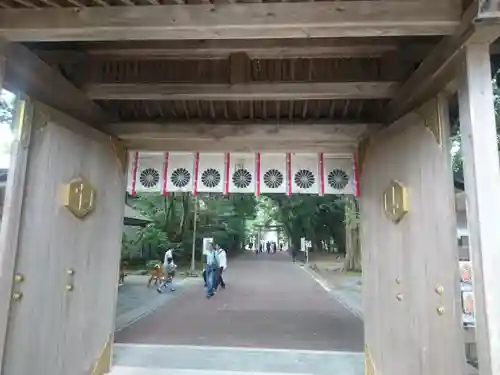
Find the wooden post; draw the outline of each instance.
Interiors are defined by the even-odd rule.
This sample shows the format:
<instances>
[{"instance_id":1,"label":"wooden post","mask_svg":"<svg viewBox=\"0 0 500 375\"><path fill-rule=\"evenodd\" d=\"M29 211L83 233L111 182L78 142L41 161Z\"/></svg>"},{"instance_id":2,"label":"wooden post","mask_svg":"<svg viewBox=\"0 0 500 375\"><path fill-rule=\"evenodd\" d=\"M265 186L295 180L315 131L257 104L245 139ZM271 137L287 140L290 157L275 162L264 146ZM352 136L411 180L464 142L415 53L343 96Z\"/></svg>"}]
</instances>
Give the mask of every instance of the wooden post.
<instances>
[{"instance_id":1,"label":"wooden post","mask_svg":"<svg viewBox=\"0 0 500 375\"><path fill-rule=\"evenodd\" d=\"M500 212L500 172L490 64L489 43L467 45L464 49L464 63L459 98L460 121L462 137L468 225L470 233L470 247L475 293L476 322L476 336L479 359L479 374L484 375L500 374L500 289L498 285L498 271L500 267L500 231L498 227L498 216Z\"/></svg>"},{"instance_id":2,"label":"wooden post","mask_svg":"<svg viewBox=\"0 0 500 375\"><path fill-rule=\"evenodd\" d=\"M29 150L29 140L31 132L31 122L32 104L20 99L16 100L16 112L13 124L13 130L15 134L13 145L11 147L11 157L4 204L4 209L0 231L0 348L0 364L2 363L5 350L5 343L9 318L12 295L13 279L18 247L21 216L25 182ZM28 110L29 116L25 115Z\"/></svg>"},{"instance_id":3,"label":"wooden post","mask_svg":"<svg viewBox=\"0 0 500 375\"><path fill-rule=\"evenodd\" d=\"M195 263L196 245L197 225L198 214L199 204L199 197L197 196L196 195L195 200L194 216L193 229L193 242L192 246L191 265L191 272L194 273L195 269Z\"/></svg>"}]
</instances>

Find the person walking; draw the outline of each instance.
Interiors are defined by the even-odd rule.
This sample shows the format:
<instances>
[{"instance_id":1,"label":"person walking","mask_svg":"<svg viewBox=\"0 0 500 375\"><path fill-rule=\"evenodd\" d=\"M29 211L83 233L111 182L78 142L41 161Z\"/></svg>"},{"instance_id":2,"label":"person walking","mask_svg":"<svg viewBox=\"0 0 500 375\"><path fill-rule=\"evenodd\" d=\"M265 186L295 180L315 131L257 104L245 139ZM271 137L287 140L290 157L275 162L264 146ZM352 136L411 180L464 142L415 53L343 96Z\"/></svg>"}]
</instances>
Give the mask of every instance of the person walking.
<instances>
[{"instance_id":1,"label":"person walking","mask_svg":"<svg viewBox=\"0 0 500 375\"><path fill-rule=\"evenodd\" d=\"M298 250L293 244L291 247L291 252L293 263L296 263L296 258L298 254Z\"/></svg>"},{"instance_id":2,"label":"person walking","mask_svg":"<svg viewBox=\"0 0 500 375\"><path fill-rule=\"evenodd\" d=\"M227 254L225 250L219 246L218 245L217 251L217 255L219 263L218 278L217 288L219 286L223 289L227 288L223 278L223 273L227 267Z\"/></svg>"},{"instance_id":3,"label":"person walking","mask_svg":"<svg viewBox=\"0 0 500 375\"><path fill-rule=\"evenodd\" d=\"M165 252L164 261L164 266L166 266L169 262L167 261L172 260L173 262L173 249L169 249Z\"/></svg>"},{"instance_id":4,"label":"person walking","mask_svg":"<svg viewBox=\"0 0 500 375\"><path fill-rule=\"evenodd\" d=\"M177 267L174 263L172 257L167 258L167 263L168 264L164 265L164 272L165 278L164 280L157 289L158 293L162 293L164 289L168 287L169 286L171 291L175 291L176 290L174 286L173 280L175 276L175 271Z\"/></svg>"},{"instance_id":5,"label":"person walking","mask_svg":"<svg viewBox=\"0 0 500 375\"><path fill-rule=\"evenodd\" d=\"M206 295L209 300L214 295L215 289L217 282L217 275L219 267L219 261L213 245L211 245L208 250L206 257L205 275L206 279L207 291Z\"/></svg>"}]
</instances>

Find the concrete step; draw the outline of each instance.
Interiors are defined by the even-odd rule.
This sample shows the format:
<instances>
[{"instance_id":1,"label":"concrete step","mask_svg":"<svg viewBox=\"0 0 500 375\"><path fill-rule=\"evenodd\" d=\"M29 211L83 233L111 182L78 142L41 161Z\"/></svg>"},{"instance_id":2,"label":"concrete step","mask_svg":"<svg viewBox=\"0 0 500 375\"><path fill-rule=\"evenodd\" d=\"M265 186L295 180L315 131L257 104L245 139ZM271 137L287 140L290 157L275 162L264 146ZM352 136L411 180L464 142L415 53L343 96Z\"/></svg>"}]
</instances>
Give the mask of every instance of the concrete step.
<instances>
[{"instance_id":1,"label":"concrete step","mask_svg":"<svg viewBox=\"0 0 500 375\"><path fill-rule=\"evenodd\" d=\"M364 353L323 351L222 347L196 346L168 345L116 344L114 348L113 370L112 375L178 375L246 375L250 374L263 375L282 375L286 374L305 375L329 375L333 374L352 375L364 375Z\"/></svg>"},{"instance_id":2,"label":"concrete step","mask_svg":"<svg viewBox=\"0 0 500 375\"><path fill-rule=\"evenodd\" d=\"M264 372L251 372L229 371L207 370L199 370L177 369L161 369L132 367L116 366L109 375L314 375L310 373L298 373L288 374L280 373L272 372L274 373Z\"/></svg>"}]
</instances>

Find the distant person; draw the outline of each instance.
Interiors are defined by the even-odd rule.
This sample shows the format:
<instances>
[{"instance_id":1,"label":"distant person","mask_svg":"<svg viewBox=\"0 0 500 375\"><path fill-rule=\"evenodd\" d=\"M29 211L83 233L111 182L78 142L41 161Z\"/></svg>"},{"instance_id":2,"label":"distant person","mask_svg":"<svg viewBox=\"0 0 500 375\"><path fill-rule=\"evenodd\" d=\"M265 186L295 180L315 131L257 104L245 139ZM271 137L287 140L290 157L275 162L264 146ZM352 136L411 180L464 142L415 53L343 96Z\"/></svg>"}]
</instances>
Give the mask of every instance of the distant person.
<instances>
[{"instance_id":1,"label":"distant person","mask_svg":"<svg viewBox=\"0 0 500 375\"><path fill-rule=\"evenodd\" d=\"M216 279L219 267L219 261L213 245L210 245L207 252L206 256L205 275L205 279L206 281L207 293L206 295L209 300L214 295L217 282L217 279Z\"/></svg>"},{"instance_id":2,"label":"distant person","mask_svg":"<svg viewBox=\"0 0 500 375\"><path fill-rule=\"evenodd\" d=\"M223 273L227 268L227 254L225 250L219 246L217 246L217 255L219 263L219 269L217 275L218 283L217 281L216 290L219 286L223 289L227 288L223 278Z\"/></svg>"},{"instance_id":3,"label":"distant person","mask_svg":"<svg viewBox=\"0 0 500 375\"><path fill-rule=\"evenodd\" d=\"M267 241L266 244L266 250L268 254L270 253L271 249L271 245L269 241Z\"/></svg>"},{"instance_id":4,"label":"distant person","mask_svg":"<svg viewBox=\"0 0 500 375\"><path fill-rule=\"evenodd\" d=\"M283 243L281 243L279 244L280 252L283 251Z\"/></svg>"},{"instance_id":5,"label":"distant person","mask_svg":"<svg viewBox=\"0 0 500 375\"><path fill-rule=\"evenodd\" d=\"M296 259L298 254L298 249L294 246L292 244L291 248L291 252L292 258L293 263L296 263Z\"/></svg>"},{"instance_id":6,"label":"distant person","mask_svg":"<svg viewBox=\"0 0 500 375\"><path fill-rule=\"evenodd\" d=\"M277 249L277 245L276 242L273 242L273 253L276 253Z\"/></svg>"},{"instance_id":7,"label":"distant person","mask_svg":"<svg viewBox=\"0 0 500 375\"><path fill-rule=\"evenodd\" d=\"M175 276L175 271L177 267L174 263L172 257L168 258L167 263L164 267L164 271L165 279L161 285L157 288L158 293L162 293L165 288L169 286L171 291L175 291L176 290L174 286L173 280Z\"/></svg>"}]
</instances>

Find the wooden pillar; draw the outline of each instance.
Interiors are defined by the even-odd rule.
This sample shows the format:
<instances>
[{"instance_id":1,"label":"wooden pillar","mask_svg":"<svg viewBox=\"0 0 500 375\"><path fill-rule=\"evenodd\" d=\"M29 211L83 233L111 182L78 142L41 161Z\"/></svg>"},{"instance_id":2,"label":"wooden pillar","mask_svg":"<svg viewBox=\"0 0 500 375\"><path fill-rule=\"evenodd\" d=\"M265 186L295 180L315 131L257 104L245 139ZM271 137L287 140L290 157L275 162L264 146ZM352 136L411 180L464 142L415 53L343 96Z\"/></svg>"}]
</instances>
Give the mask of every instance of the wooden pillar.
<instances>
[{"instance_id":1,"label":"wooden pillar","mask_svg":"<svg viewBox=\"0 0 500 375\"><path fill-rule=\"evenodd\" d=\"M361 165L360 188L361 233L363 282L363 296L366 350L366 374L397 375L463 374L465 359L461 318L455 210L448 136L449 124L446 98L440 96L430 100L422 107L410 113L369 140Z\"/></svg>"},{"instance_id":2,"label":"wooden pillar","mask_svg":"<svg viewBox=\"0 0 500 375\"><path fill-rule=\"evenodd\" d=\"M22 187L24 186L29 152L29 140L31 133L32 104L24 100L17 100L16 104L15 117L13 122L14 140L11 146L11 154L10 165L5 193L3 213L0 231L0 363L1 365L5 350L5 340L7 332L10 308L13 292L12 290L14 273L19 237L19 228L21 217L22 204L25 191Z\"/></svg>"},{"instance_id":3,"label":"wooden pillar","mask_svg":"<svg viewBox=\"0 0 500 375\"><path fill-rule=\"evenodd\" d=\"M27 102L14 148L12 164L8 180L5 209L0 240L0 345L1 375L42 374L60 375L77 374L101 375L109 371L113 338L124 204L125 180L122 168L108 137L67 116L38 103Z\"/></svg>"},{"instance_id":4,"label":"wooden pillar","mask_svg":"<svg viewBox=\"0 0 500 375\"><path fill-rule=\"evenodd\" d=\"M467 45L464 49L464 62L459 93L460 124L462 135L462 146L466 194L468 226L470 234L470 250L473 270L476 316L476 336L479 360L480 375L493 375L500 374L500 286L498 274L500 269L500 230L499 226L500 204L500 172L490 64L489 43Z\"/></svg>"}]
</instances>

